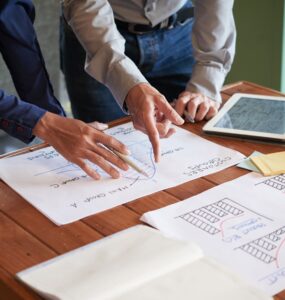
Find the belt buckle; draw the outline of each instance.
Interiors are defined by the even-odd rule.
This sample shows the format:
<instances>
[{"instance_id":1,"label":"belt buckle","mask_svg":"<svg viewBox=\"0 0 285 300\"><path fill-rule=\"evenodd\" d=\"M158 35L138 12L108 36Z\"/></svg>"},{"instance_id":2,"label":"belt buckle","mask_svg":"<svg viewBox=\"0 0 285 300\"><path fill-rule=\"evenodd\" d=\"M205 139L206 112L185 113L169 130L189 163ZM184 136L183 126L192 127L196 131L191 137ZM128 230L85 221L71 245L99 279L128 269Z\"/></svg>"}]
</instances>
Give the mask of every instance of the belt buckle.
<instances>
[{"instance_id":1,"label":"belt buckle","mask_svg":"<svg viewBox=\"0 0 285 300\"><path fill-rule=\"evenodd\" d=\"M145 32L139 31L138 32L135 28L136 24L130 23L128 25L128 31L133 34L141 35L145 34Z\"/></svg>"}]
</instances>

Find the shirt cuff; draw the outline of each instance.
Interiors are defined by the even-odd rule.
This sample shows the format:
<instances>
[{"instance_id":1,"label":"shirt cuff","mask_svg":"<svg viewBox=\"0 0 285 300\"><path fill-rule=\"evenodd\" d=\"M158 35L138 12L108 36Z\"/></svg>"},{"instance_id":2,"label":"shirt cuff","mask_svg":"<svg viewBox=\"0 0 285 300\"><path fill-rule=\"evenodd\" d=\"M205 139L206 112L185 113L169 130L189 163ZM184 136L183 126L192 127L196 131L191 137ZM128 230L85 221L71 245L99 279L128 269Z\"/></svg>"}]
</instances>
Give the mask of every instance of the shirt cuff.
<instances>
[{"instance_id":1,"label":"shirt cuff","mask_svg":"<svg viewBox=\"0 0 285 300\"><path fill-rule=\"evenodd\" d=\"M36 137L33 134L33 129L36 125L38 122L46 112L47 111L43 109L35 106L33 106L26 114L24 118L23 119L19 118L16 119L12 118L0 118L0 128L2 129L10 135L28 144Z\"/></svg>"},{"instance_id":2,"label":"shirt cuff","mask_svg":"<svg viewBox=\"0 0 285 300\"><path fill-rule=\"evenodd\" d=\"M192 92L196 93L200 93L208 97L217 102L222 102L220 91L224 83L225 78L227 73L223 70L220 69L220 66L207 66L198 64L194 66L192 74L191 79L187 85L186 90Z\"/></svg>"}]
</instances>

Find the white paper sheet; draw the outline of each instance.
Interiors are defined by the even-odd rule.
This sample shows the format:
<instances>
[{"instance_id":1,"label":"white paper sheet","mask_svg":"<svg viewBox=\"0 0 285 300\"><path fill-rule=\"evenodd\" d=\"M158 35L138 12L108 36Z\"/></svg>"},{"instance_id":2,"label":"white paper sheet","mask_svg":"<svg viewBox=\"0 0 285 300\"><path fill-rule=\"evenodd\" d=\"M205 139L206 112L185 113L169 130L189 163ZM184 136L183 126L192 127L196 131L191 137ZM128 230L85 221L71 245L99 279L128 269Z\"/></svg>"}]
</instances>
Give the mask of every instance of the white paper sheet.
<instances>
[{"instance_id":1,"label":"white paper sheet","mask_svg":"<svg viewBox=\"0 0 285 300\"><path fill-rule=\"evenodd\" d=\"M199 300L211 299L216 300L269 300L270 298L247 284L237 276L214 261L204 257L202 252L196 244L169 239L156 230L140 225L103 239L16 274L19 279L37 291L47 299L72 300L146 300L174 300L192 299Z\"/></svg>"},{"instance_id":2,"label":"white paper sheet","mask_svg":"<svg viewBox=\"0 0 285 300\"><path fill-rule=\"evenodd\" d=\"M238 163L245 157L239 152L217 145L177 127L177 133L170 138L161 140L162 157L160 164L155 164L153 159L152 148L146 135L134 129L131 122L109 129L108 133L125 143L131 149L133 160L148 173L149 177L140 174L132 169L122 173L122 178L115 180L93 165L102 176L101 181L94 181L75 165L67 161L51 147L11 158L0 160L0 177L24 198L54 222L59 225L72 222L93 214L116 206L146 195L150 194L223 169Z\"/></svg>"},{"instance_id":3,"label":"white paper sheet","mask_svg":"<svg viewBox=\"0 0 285 300\"><path fill-rule=\"evenodd\" d=\"M161 209L144 214L142 220L159 229L164 233L183 239L194 241L200 246L206 255L211 256L236 271L248 280L268 293L273 295L285 289L285 175L267 178L255 173L251 173L232 181L226 183L188 199Z\"/></svg>"}]
</instances>

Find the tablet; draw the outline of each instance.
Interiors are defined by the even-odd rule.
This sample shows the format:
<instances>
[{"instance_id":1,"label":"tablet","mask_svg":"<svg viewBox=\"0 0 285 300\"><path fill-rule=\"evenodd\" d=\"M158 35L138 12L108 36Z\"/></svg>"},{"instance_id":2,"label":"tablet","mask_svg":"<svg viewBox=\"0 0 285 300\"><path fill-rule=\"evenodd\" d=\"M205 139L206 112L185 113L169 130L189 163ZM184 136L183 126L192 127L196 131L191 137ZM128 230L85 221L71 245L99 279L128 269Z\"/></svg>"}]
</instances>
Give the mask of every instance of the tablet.
<instances>
[{"instance_id":1,"label":"tablet","mask_svg":"<svg viewBox=\"0 0 285 300\"><path fill-rule=\"evenodd\" d=\"M261 96L262 95L244 94L239 93L233 95L225 104L215 117L210 120L203 128L206 133L221 134L247 138L253 138L267 140L272 140L280 142L285 142L285 97Z\"/></svg>"}]
</instances>

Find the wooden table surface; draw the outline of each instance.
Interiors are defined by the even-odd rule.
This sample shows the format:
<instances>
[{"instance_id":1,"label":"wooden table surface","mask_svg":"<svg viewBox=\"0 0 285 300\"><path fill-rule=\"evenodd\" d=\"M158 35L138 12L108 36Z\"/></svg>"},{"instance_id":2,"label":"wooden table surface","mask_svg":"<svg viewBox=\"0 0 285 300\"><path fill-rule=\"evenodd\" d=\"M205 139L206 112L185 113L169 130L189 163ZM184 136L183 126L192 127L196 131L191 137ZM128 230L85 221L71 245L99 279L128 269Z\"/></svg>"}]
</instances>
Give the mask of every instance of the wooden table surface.
<instances>
[{"instance_id":1,"label":"wooden table surface","mask_svg":"<svg viewBox=\"0 0 285 300\"><path fill-rule=\"evenodd\" d=\"M0 300L24 299L28 300L43 299L17 281L14 276L17 272L81 246L140 223L139 219L142 214L148 211L160 208L198 194L217 185L236 178L249 172L236 167L232 167L220 172L191 181L173 188L167 189L100 213L91 216L68 225L58 227L49 220L4 183L0 180ZM255 150L266 153L285 150L281 146L256 142L211 136L202 133L204 122L197 124L184 125L183 127L209 140L249 155ZM237 92L252 93L268 95L283 95L276 91L247 82L239 82L225 87L222 93L223 99L227 100L230 96ZM274 299L285 299L285 290L274 297Z\"/></svg>"}]
</instances>

